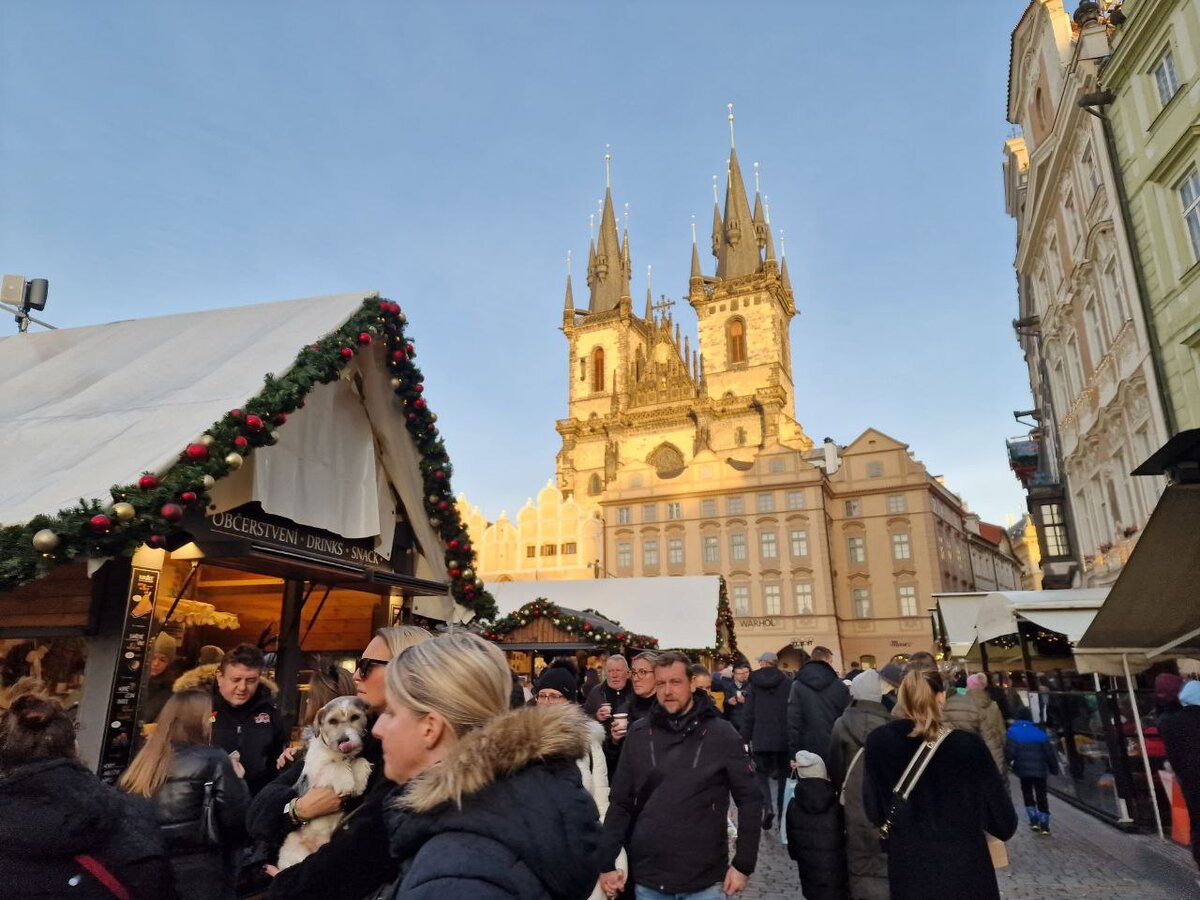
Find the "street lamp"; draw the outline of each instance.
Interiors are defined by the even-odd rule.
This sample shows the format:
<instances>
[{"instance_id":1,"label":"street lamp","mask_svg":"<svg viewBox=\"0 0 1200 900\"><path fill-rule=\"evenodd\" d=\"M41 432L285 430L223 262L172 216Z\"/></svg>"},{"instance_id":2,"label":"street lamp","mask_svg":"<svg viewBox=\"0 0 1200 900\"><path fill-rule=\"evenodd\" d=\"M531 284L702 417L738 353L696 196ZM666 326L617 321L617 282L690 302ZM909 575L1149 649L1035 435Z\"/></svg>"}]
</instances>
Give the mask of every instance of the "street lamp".
<instances>
[{"instance_id":1,"label":"street lamp","mask_svg":"<svg viewBox=\"0 0 1200 900\"><path fill-rule=\"evenodd\" d=\"M46 305L48 293L48 279L38 278L27 281L23 275L4 275L0 287L0 305L14 313L19 332L25 334L31 321L50 329L55 327L29 316L31 310L43 311Z\"/></svg>"}]
</instances>

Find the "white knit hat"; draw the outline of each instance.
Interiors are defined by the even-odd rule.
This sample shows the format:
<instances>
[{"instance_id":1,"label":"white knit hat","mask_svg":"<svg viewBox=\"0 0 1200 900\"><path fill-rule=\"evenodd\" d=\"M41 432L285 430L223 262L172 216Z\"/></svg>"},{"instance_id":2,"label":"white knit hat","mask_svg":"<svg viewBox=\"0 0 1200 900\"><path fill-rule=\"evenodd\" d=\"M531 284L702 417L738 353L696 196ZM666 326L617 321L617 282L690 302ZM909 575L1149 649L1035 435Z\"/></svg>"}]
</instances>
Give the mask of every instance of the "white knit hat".
<instances>
[{"instance_id":1,"label":"white knit hat","mask_svg":"<svg viewBox=\"0 0 1200 900\"><path fill-rule=\"evenodd\" d=\"M796 753L795 758L798 766L795 773L798 778L816 778L828 780L827 770L823 759L817 754L803 750Z\"/></svg>"}]
</instances>

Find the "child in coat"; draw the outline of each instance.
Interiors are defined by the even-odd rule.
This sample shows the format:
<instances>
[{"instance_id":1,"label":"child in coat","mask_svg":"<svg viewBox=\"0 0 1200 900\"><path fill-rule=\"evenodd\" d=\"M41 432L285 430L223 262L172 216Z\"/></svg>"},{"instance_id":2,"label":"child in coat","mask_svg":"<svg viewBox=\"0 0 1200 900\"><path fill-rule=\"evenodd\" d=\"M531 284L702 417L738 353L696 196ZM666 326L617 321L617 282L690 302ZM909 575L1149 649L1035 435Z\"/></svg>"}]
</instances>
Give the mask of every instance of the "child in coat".
<instances>
[{"instance_id":1,"label":"child in coat","mask_svg":"<svg viewBox=\"0 0 1200 900\"><path fill-rule=\"evenodd\" d=\"M1050 835L1050 817L1047 795L1047 779L1049 774L1060 774L1057 756L1047 734L1031 721L1028 709L1022 709L1017 712L1014 722L1007 731L1005 754L1013 772L1019 777L1025 807L1032 832Z\"/></svg>"},{"instance_id":2,"label":"child in coat","mask_svg":"<svg viewBox=\"0 0 1200 900\"><path fill-rule=\"evenodd\" d=\"M823 760L816 754L800 750L796 755L796 768L793 773L798 779L793 797L786 808L785 823L789 856L797 863L803 896L808 900L846 900L848 887L847 868L842 812L834 787L829 781Z\"/></svg>"}]
</instances>

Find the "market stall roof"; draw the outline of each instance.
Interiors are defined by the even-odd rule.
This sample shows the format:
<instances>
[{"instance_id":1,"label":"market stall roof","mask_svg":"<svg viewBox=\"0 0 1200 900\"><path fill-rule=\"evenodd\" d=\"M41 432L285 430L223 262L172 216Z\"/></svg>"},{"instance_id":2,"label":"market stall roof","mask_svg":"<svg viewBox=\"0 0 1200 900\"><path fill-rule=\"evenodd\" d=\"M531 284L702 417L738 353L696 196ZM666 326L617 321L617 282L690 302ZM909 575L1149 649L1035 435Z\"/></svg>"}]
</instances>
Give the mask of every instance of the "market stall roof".
<instances>
[{"instance_id":1,"label":"market stall roof","mask_svg":"<svg viewBox=\"0 0 1200 900\"><path fill-rule=\"evenodd\" d=\"M1104 602L1108 588L1047 591L1004 591L933 595L942 611L954 656L965 655L976 640L987 641L1018 631L1018 620L1027 620L1055 632L1065 634L1069 640L1078 641Z\"/></svg>"},{"instance_id":2,"label":"market stall roof","mask_svg":"<svg viewBox=\"0 0 1200 900\"><path fill-rule=\"evenodd\" d=\"M615 578L576 580L489 583L487 587L494 599L501 615L508 615L534 599L544 598L564 608L598 611L605 618L618 621L625 629L657 637L662 648L681 647L701 648L713 646L715 624L720 595L720 578L716 576L679 576L650 578Z\"/></svg>"},{"instance_id":3,"label":"market stall roof","mask_svg":"<svg viewBox=\"0 0 1200 900\"><path fill-rule=\"evenodd\" d=\"M281 374L293 365L299 348L335 329L359 309L368 293L351 293L227 309L220 309L11 336L0 339L0 455L0 524L17 524L86 499L107 498L110 486L134 482L143 471L162 472L178 460L180 449L231 408L238 407L261 388L267 373Z\"/></svg>"},{"instance_id":4,"label":"market stall roof","mask_svg":"<svg viewBox=\"0 0 1200 900\"><path fill-rule=\"evenodd\" d=\"M1178 484L1167 487L1119 577L1110 590L1107 600L1075 647L1075 657L1080 671L1095 671L1104 674L1124 674L1122 656L1127 656L1131 670L1142 670L1156 662L1180 656L1200 658L1200 526L1200 484Z\"/></svg>"}]
</instances>

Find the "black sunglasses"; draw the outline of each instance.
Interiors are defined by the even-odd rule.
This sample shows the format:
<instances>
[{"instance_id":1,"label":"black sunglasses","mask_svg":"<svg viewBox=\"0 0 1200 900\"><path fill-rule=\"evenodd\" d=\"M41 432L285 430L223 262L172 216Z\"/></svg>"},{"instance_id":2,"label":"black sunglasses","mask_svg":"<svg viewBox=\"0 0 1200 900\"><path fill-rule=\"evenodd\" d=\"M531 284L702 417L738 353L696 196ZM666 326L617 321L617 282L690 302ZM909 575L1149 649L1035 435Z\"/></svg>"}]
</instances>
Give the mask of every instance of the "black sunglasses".
<instances>
[{"instance_id":1,"label":"black sunglasses","mask_svg":"<svg viewBox=\"0 0 1200 900\"><path fill-rule=\"evenodd\" d=\"M366 657L362 657L357 660L356 671L364 677L368 677L373 666L386 666L390 660L383 660Z\"/></svg>"}]
</instances>

